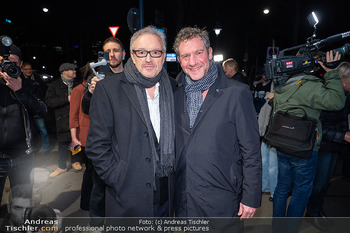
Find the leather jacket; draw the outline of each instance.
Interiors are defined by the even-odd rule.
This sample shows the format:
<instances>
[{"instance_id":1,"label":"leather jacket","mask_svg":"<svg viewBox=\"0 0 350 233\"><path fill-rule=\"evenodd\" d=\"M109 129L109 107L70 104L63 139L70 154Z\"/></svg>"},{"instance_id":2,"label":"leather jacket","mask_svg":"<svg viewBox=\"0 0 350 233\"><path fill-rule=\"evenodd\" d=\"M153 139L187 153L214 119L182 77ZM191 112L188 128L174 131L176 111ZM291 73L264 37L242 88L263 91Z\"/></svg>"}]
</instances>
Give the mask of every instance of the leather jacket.
<instances>
[{"instance_id":1,"label":"leather jacket","mask_svg":"<svg viewBox=\"0 0 350 233\"><path fill-rule=\"evenodd\" d=\"M43 117L47 114L47 107L43 100L39 99L40 94L37 89L40 85L38 83L30 79L26 80L22 77L22 88L15 92L6 86L3 81L0 84L0 158L8 158L23 155L27 147L26 139L25 120L23 112L23 108L26 107L30 119L27 119L31 122L34 116ZM34 124L32 123L29 127L33 128Z\"/></svg>"}]
</instances>

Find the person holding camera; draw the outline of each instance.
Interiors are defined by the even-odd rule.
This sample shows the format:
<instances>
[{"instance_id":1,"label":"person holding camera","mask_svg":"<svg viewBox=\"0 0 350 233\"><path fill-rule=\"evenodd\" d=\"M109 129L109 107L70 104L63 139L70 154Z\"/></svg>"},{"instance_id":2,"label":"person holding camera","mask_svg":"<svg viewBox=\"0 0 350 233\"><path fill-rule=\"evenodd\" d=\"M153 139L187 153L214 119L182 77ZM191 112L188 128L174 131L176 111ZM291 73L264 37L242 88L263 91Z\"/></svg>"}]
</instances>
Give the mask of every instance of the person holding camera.
<instances>
[{"instance_id":1,"label":"person holding camera","mask_svg":"<svg viewBox=\"0 0 350 233\"><path fill-rule=\"evenodd\" d=\"M30 79L36 81L39 85L38 91L40 91L40 98L43 99L45 98L47 88L46 84L43 82L39 75L33 72L32 65L28 62L23 62L21 69L23 76L26 79ZM46 126L45 119L36 116L34 119L38 129L39 129L41 138L42 152L46 153L50 151L50 142L48 132Z\"/></svg>"},{"instance_id":2,"label":"person holding camera","mask_svg":"<svg viewBox=\"0 0 350 233\"><path fill-rule=\"evenodd\" d=\"M26 184L33 185L33 180L32 171L34 167L34 156L32 144L32 136L34 124L33 116L45 117L47 113L47 105L40 99L35 91L35 87L37 83L32 80L25 80L20 77L20 67L22 63L23 57L21 50L13 44L9 47L9 57L3 56L6 54L0 54L0 59L3 65L4 61L13 67L9 73L5 72L0 68L0 144L0 200L3 193L6 178L8 175L11 188L20 184ZM17 70L18 77L11 77L11 71Z\"/></svg>"},{"instance_id":3,"label":"person holding camera","mask_svg":"<svg viewBox=\"0 0 350 233\"><path fill-rule=\"evenodd\" d=\"M54 233L55 232L60 232L61 228L62 222L59 218L60 212L58 209L54 209L48 205L32 203L32 189L31 185L25 184L21 184L16 186L11 190L11 194L9 197L8 204L1 206L2 210L0 216L0 232L2 233L23 232L28 233L35 232L39 233L46 232ZM40 220L40 223L37 221Z\"/></svg>"},{"instance_id":4,"label":"person holding camera","mask_svg":"<svg viewBox=\"0 0 350 233\"><path fill-rule=\"evenodd\" d=\"M101 69L103 68L102 72L104 73L106 77L123 72L124 68L123 67L123 60L125 57L125 53L123 43L117 38L113 37L109 37L103 42L102 47L104 52L108 52L109 56L109 65L105 67L100 67ZM92 78L87 80L88 86L84 95L82 102L82 109L85 114L89 114L90 103L96 84L100 80L98 77L94 76Z\"/></svg>"},{"instance_id":5,"label":"person holding camera","mask_svg":"<svg viewBox=\"0 0 350 233\"><path fill-rule=\"evenodd\" d=\"M350 135L348 118L350 113L350 97L349 93L350 89L350 62L343 62L336 68L342 81L344 92L346 99L345 107L343 109L336 111L322 111L320 117L322 125L322 140L318 154L316 174L311 195L309 199L305 216L310 218L312 224L317 228L323 231L329 231L328 227L333 224L326 217L323 206L324 200L328 187L329 181L333 175L336 165L337 159L341 152L343 147L350 143ZM323 66L324 70L328 68Z\"/></svg>"},{"instance_id":6,"label":"person holding camera","mask_svg":"<svg viewBox=\"0 0 350 233\"><path fill-rule=\"evenodd\" d=\"M13 227L20 227L24 229L26 228L25 220L29 219L28 218L28 213L32 206L32 199L31 201L32 193L32 187L29 185L16 185L11 191L11 196L9 196L9 203L6 205L7 209L7 214L4 216L2 216L3 220L0 228L1 232L7 233L14 232ZM25 231L19 231L22 232L31 232L27 230Z\"/></svg>"},{"instance_id":7,"label":"person holding camera","mask_svg":"<svg viewBox=\"0 0 350 233\"><path fill-rule=\"evenodd\" d=\"M302 73L293 76L288 79L284 85L275 86L274 91L274 104L273 115L278 111L284 112L290 109L290 114L299 116L301 109L305 112L308 118L317 119L317 132L315 144L311 155L307 157L301 155L299 156L284 153L277 149L278 157L278 182L274 193L273 204L273 217L302 217L312 191L314 179L315 178L319 147L322 140L322 126L319 119L322 110L339 110L343 108L345 103L345 97L341 80L336 70L330 70L324 74L325 83L322 83L320 78ZM340 56L337 52L334 57L331 50L327 55L327 62L339 60ZM290 201L287 206L287 199L291 191L292 192Z\"/></svg>"}]
</instances>

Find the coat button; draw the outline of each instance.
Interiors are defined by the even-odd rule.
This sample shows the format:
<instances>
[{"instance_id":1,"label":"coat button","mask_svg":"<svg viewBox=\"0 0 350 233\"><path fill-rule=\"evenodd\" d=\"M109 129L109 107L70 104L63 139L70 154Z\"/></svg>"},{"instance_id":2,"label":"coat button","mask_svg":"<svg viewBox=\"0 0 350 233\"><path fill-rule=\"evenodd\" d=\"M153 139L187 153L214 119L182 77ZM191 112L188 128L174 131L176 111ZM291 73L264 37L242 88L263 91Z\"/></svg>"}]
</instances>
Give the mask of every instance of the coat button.
<instances>
[{"instance_id":1,"label":"coat button","mask_svg":"<svg viewBox=\"0 0 350 233\"><path fill-rule=\"evenodd\" d=\"M145 137L148 137L149 135L147 131L145 131L144 134Z\"/></svg>"},{"instance_id":2,"label":"coat button","mask_svg":"<svg viewBox=\"0 0 350 233\"><path fill-rule=\"evenodd\" d=\"M146 187L149 188L151 187L151 183L146 183Z\"/></svg>"},{"instance_id":3,"label":"coat button","mask_svg":"<svg viewBox=\"0 0 350 233\"><path fill-rule=\"evenodd\" d=\"M148 157L145 158L146 162L150 163L151 161L152 160Z\"/></svg>"}]
</instances>

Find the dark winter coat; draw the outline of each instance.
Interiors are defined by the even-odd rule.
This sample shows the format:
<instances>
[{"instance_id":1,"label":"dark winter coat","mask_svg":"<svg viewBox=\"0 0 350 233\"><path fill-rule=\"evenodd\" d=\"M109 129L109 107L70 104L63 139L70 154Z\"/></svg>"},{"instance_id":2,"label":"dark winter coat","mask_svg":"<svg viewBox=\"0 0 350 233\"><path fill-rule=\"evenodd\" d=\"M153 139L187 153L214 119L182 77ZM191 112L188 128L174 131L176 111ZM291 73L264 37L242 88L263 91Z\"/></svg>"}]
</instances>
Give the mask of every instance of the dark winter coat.
<instances>
[{"instance_id":1,"label":"dark winter coat","mask_svg":"<svg viewBox=\"0 0 350 233\"><path fill-rule=\"evenodd\" d=\"M177 217L237 217L240 202L248 206L256 208L260 206L261 198L261 165L260 140L257 120L251 93L248 86L232 79L227 78L219 66L218 77L209 90L203 103L193 127L192 132L189 128L189 119L186 107L186 97L183 85L175 92L176 144L176 181L175 212ZM181 71L178 84L184 83L184 75Z\"/></svg>"},{"instance_id":2,"label":"dark winter coat","mask_svg":"<svg viewBox=\"0 0 350 233\"><path fill-rule=\"evenodd\" d=\"M343 109L336 111L322 111L320 117L322 125L322 139L319 151L330 152L338 152L341 150L341 146L345 143L344 138L345 133L349 130L348 116L350 112L350 94L347 94L347 97L345 105Z\"/></svg>"},{"instance_id":3,"label":"dark winter coat","mask_svg":"<svg viewBox=\"0 0 350 233\"><path fill-rule=\"evenodd\" d=\"M124 73L119 73L104 79L97 83L91 102L89 114L90 118L90 129L88 135L86 146L86 150L87 156L91 159L97 173L106 185L106 217L153 217L153 198L154 190L153 188L154 176L151 147L147 128L137 96L134 86L127 81ZM171 83L175 88L175 81ZM170 205L170 212L173 208ZM169 190L170 195L173 191Z\"/></svg>"},{"instance_id":4,"label":"dark winter coat","mask_svg":"<svg viewBox=\"0 0 350 233\"><path fill-rule=\"evenodd\" d=\"M56 126L57 140L58 142L71 141L71 138L69 124L69 117L70 103L68 99L68 87L63 82L61 78L58 78L49 85L46 95L46 102L48 107L53 108L55 112ZM73 86L74 87L78 84L75 82Z\"/></svg>"},{"instance_id":5,"label":"dark winter coat","mask_svg":"<svg viewBox=\"0 0 350 233\"><path fill-rule=\"evenodd\" d=\"M3 83L0 83L0 157L11 157L23 155L27 148L24 121L22 110L22 103L28 111L30 119L31 132L34 133L34 124L33 118L34 116L45 117L47 110L46 104L40 99L38 94L36 91L39 84L32 80L22 80L22 87L19 91L14 92Z\"/></svg>"}]
</instances>

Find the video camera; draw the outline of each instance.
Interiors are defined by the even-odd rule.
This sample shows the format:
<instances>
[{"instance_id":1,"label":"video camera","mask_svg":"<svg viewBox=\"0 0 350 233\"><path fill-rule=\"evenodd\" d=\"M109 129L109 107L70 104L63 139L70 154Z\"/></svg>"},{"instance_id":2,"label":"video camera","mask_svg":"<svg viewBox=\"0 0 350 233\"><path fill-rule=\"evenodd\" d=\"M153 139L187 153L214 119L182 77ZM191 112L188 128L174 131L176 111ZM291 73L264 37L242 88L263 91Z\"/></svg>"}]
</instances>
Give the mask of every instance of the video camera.
<instances>
[{"instance_id":1,"label":"video camera","mask_svg":"<svg viewBox=\"0 0 350 233\"><path fill-rule=\"evenodd\" d=\"M311 15L315 18L314 25L315 30L313 35L309 38L308 37L307 43L282 50L277 58L271 60L264 65L267 80L273 80L275 86L280 86L285 84L289 78L295 75L303 73L308 74L313 74L316 70L316 64L320 61L326 64L326 53L321 51L320 49L327 45L332 45L330 44L336 43L346 38L350 37L350 31L334 35L322 40L315 39L316 35L316 25L318 22L316 15L315 16L314 11ZM342 48L333 49L333 56L337 51L343 57L350 54L350 43L346 43ZM286 56L285 53L290 51L298 51L298 55L292 56ZM329 63L325 65L331 68L335 68L333 63ZM317 57L316 54L321 52L321 56ZM308 17L310 24L311 24L310 20L311 16Z\"/></svg>"},{"instance_id":2,"label":"video camera","mask_svg":"<svg viewBox=\"0 0 350 233\"><path fill-rule=\"evenodd\" d=\"M97 67L104 66L105 66L110 63L109 58L109 54L110 53L106 52L99 51L98 54L98 62L94 63L95 62L92 62L89 64L96 77L100 78L98 79L103 79L105 78L104 69L100 69L100 71L98 74L95 69ZM100 67L102 68L104 67Z\"/></svg>"},{"instance_id":3,"label":"video camera","mask_svg":"<svg viewBox=\"0 0 350 233\"><path fill-rule=\"evenodd\" d=\"M12 62L8 59L10 55L10 47L12 44L13 43L11 38L5 35L4 35L0 37L1 44L0 42L0 56L4 57L3 58L3 59L0 63L0 67L2 71L2 72L6 72L10 77L15 78L19 77L21 73L21 69L13 62Z\"/></svg>"}]
</instances>

